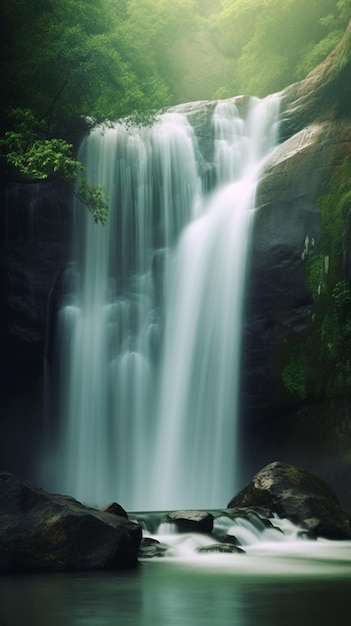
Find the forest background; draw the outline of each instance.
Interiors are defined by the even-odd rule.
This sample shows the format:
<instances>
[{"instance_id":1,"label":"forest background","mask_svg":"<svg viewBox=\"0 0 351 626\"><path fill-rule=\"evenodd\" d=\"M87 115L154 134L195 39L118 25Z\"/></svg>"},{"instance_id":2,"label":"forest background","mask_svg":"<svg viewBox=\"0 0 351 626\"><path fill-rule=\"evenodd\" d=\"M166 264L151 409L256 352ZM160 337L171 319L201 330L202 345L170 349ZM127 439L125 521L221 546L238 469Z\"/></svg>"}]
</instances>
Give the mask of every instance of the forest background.
<instances>
[{"instance_id":1,"label":"forest background","mask_svg":"<svg viewBox=\"0 0 351 626\"><path fill-rule=\"evenodd\" d=\"M79 183L78 191L97 221L105 222L107 217L103 188L87 186L83 169L74 157L74 147L80 135L87 127L106 120L114 120L127 116L145 123L150 112L178 103L203 99L215 99L244 94L262 97L303 78L330 53L342 36L351 14L351 0L254 0L79 0L2 0L0 11L0 77L2 88L0 107L0 152L2 159L2 176L13 177L18 174L27 181L61 179Z\"/></svg>"}]
</instances>

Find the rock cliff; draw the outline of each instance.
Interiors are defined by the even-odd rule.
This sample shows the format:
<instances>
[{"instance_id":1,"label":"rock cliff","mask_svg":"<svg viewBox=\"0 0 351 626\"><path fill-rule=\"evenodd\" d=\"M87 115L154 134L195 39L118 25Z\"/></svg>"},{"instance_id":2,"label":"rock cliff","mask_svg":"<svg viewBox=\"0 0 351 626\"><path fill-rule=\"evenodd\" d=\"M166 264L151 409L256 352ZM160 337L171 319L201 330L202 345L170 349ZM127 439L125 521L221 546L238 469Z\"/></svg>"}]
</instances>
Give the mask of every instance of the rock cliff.
<instances>
[{"instance_id":1,"label":"rock cliff","mask_svg":"<svg viewBox=\"0 0 351 626\"><path fill-rule=\"evenodd\" d=\"M243 408L246 442L249 452L249 471L256 471L258 467L283 451L287 461L296 463L303 462L305 466L329 478L334 486L342 482L346 502L350 504L351 494L346 477L349 471L347 452L350 436L348 395L333 402L321 402L311 405L298 399L296 395L287 393L282 381L282 371L287 362L291 345L305 338L312 320L312 301L306 278L306 260L319 251L321 236L321 217L318 198L327 191L331 176L347 156L351 155L350 57L351 21L343 38L332 54L302 81L285 89L281 94L281 128L282 142L267 165L257 192L257 211L253 237L244 347ZM339 244L345 251L339 269L339 278L350 282L347 240ZM344 214L347 238L349 215ZM316 362L321 357L315 353Z\"/></svg>"}]
</instances>

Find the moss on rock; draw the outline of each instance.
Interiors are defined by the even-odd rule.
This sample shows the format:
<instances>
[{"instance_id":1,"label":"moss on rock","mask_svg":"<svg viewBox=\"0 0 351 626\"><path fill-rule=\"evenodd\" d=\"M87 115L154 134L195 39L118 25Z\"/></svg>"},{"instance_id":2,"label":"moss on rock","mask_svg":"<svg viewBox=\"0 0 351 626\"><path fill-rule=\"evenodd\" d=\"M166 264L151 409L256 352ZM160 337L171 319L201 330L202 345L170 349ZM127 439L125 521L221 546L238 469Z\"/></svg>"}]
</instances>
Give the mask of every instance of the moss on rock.
<instances>
[{"instance_id":1,"label":"moss on rock","mask_svg":"<svg viewBox=\"0 0 351 626\"><path fill-rule=\"evenodd\" d=\"M348 346L351 340L351 292L345 269L347 222L351 206L351 156L346 156L331 178L327 192L318 199L321 219L321 239L318 252L313 251L305 260L306 281L312 298L310 325L307 335L292 345L287 363L282 373L283 382L287 390L303 400L332 399L351 393L351 363Z\"/></svg>"}]
</instances>

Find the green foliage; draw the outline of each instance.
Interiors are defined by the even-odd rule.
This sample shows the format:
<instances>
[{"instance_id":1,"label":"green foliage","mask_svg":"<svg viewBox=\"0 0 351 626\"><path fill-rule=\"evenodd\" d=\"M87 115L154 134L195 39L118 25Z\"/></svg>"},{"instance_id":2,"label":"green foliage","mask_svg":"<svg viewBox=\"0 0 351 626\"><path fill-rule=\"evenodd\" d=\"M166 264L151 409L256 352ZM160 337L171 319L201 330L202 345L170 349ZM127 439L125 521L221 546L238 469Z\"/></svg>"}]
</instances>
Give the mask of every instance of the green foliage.
<instances>
[{"instance_id":1,"label":"green foliage","mask_svg":"<svg viewBox=\"0 0 351 626\"><path fill-rule=\"evenodd\" d=\"M156 111L146 111L148 112L133 111L131 114L123 118L123 122L124 126L128 129L138 127L140 128L145 127L152 127L156 122L159 118L159 113Z\"/></svg>"},{"instance_id":2,"label":"green foliage","mask_svg":"<svg viewBox=\"0 0 351 626\"><path fill-rule=\"evenodd\" d=\"M95 222L105 225L109 214L109 209L108 202L109 198L105 196L104 187L100 184L96 186L92 186L88 184L85 178L79 176L76 197L87 207Z\"/></svg>"},{"instance_id":3,"label":"green foliage","mask_svg":"<svg viewBox=\"0 0 351 626\"><path fill-rule=\"evenodd\" d=\"M303 54L300 54L300 60L295 69L295 74L297 79L303 79L309 72L312 69L325 59L327 56L335 47L340 40L343 33L339 30L335 31L333 30L315 44L312 43L304 49Z\"/></svg>"},{"instance_id":4,"label":"green foliage","mask_svg":"<svg viewBox=\"0 0 351 626\"><path fill-rule=\"evenodd\" d=\"M337 5L338 15L339 21L342 25L346 23L347 23L350 18L351 14L351 0L338 0Z\"/></svg>"},{"instance_id":5,"label":"green foliage","mask_svg":"<svg viewBox=\"0 0 351 626\"><path fill-rule=\"evenodd\" d=\"M215 92L212 97L212 99L217 100L230 98L231 94L228 88L226 87L219 87Z\"/></svg>"},{"instance_id":6,"label":"green foliage","mask_svg":"<svg viewBox=\"0 0 351 626\"><path fill-rule=\"evenodd\" d=\"M317 45L326 34L327 30L320 22L320 18L335 8L335 1L327 0L310 0L309 4L301 0L289 0L283 4L275 0L270 0L266 4L262 18L257 22L254 35L243 49L238 65L240 85L244 86L248 80L252 91L262 96L270 92L279 90L303 76L298 74L302 59L306 58L306 51ZM306 74L315 65L305 67Z\"/></svg>"},{"instance_id":7,"label":"green foliage","mask_svg":"<svg viewBox=\"0 0 351 626\"><path fill-rule=\"evenodd\" d=\"M1 9L3 38L0 42L2 58L7 60L1 66L2 82L4 86L3 101L7 101L11 108L24 105L32 109L36 117L46 120L49 126L83 115L89 115L101 120L108 118L115 119L126 114L133 108L147 108L164 104L167 87L164 83L155 90L155 84L159 78L155 68L151 69L147 58L143 57L141 47L133 45L128 27L128 20L124 21L120 3L109 0L98 0L94 2L87 0L53 0L49 2L21 0L14 2L5 1ZM16 75L16 82L10 79Z\"/></svg>"},{"instance_id":8,"label":"green foliage","mask_svg":"<svg viewBox=\"0 0 351 626\"><path fill-rule=\"evenodd\" d=\"M36 121L32 112L28 109L16 109L11 113L14 120L14 128L5 132L4 137L0 142L0 152L9 165L19 170L23 175L40 180L49 179L75 180L78 163L72 156L73 145L61 138L43 139L38 139L35 128L41 125Z\"/></svg>"},{"instance_id":9,"label":"green foliage","mask_svg":"<svg viewBox=\"0 0 351 626\"><path fill-rule=\"evenodd\" d=\"M82 164L71 155L73 146L62 138L42 139L37 138L36 130L40 125L30 110L17 109L13 111L14 128L6 132L0 143L0 153L9 165L15 168L24 176L32 180L60 180L76 182L76 194L91 213L96 223L105 224L108 216L109 209L102 185L94 186L89 185L83 176L84 168Z\"/></svg>"},{"instance_id":10,"label":"green foliage","mask_svg":"<svg viewBox=\"0 0 351 626\"><path fill-rule=\"evenodd\" d=\"M26 151L18 150L18 134L10 131L5 134L5 140L2 145L9 143L13 147L7 153L7 160L9 164L19 169L24 174L32 178L36 178L40 180L57 178L71 179L75 178L75 174L77 163L71 156L73 146L62 139L53 138L49 140L35 140Z\"/></svg>"},{"instance_id":11,"label":"green foliage","mask_svg":"<svg viewBox=\"0 0 351 626\"><path fill-rule=\"evenodd\" d=\"M214 18L211 25L212 31L217 38L220 45L225 55L239 58L244 46L251 40L255 33L256 28L263 16L265 8L265 3L263 0L255 2L252 0L222 0L222 10Z\"/></svg>"},{"instance_id":12,"label":"green foliage","mask_svg":"<svg viewBox=\"0 0 351 626\"><path fill-rule=\"evenodd\" d=\"M221 84L232 94L265 95L301 78L329 53L341 36L351 14L351 0L275 0L143 0L7 0L3 0L0 7L0 78L2 86L2 101L0 112L6 118L6 110L19 107L30 108L37 118L45 120L48 137L64 133L83 115L88 115L99 121L124 117L132 112L160 108L172 102L179 82L193 61L175 54L176 49L194 40L194 34L203 31L210 33L216 45L233 64L228 84Z\"/></svg>"},{"instance_id":13,"label":"green foliage","mask_svg":"<svg viewBox=\"0 0 351 626\"><path fill-rule=\"evenodd\" d=\"M150 67L156 67L159 78L168 85L171 93L175 86L187 68L181 66L175 61L172 51L177 44L181 45L182 41L190 38L198 27L200 22L200 17L198 13L198 0L159 0L155 3L155 0L127 0L126 4L127 16L127 21L126 25L130 43L137 48L142 57L147 60Z\"/></svg>"},{"instance_id":14,"label":"green foliage","mask_svg":"<svg viewBox=\"0 0 351 626\"><path fill-rule=\"evenodd\" d=\"M351 393L351 361L349 349L351 342L351 292L349 283L344 278L344 268L346 237L346 221L351 209L351 158L347 156L332 177L329 186L328 193L320 197L318 202L321 215L321 239L318 253L313 254L306 259L306 277L312 300L311 322L307 335L302 342L296 342L290 349L288 362L282 373L283 382L287 390L304 400L308 397L333 399Z\"/></svg>"},{"instance_id":15,"label":"green foliage","mask_svg":"<svg viewBox=\"0 0 351 626\"><path fill-rule=\"evenodd\" d=\"M75 179L78 165L72 156L72 146L88 117L96 123L128 117L130 122L145 125L154 119L155 111L183 99L179 86L192 63L201 65L201 49L193 62L186 52L207 43L212 36L217 62L226 69L217 80L203 80L204 88L209 90L207 97L221 98L240 93L262 96L280 89L304 75L331 50L340 36L351 14L351 0L279 0L116 0L3 0L0 4L0 78L2 89L0 108L1 151L7 162L28 177L40 180L52 178ZM175 53L182 48L186 51L183 56ZM207 60L200 71L208 71ZM226 57L223 65L219 48ZM197 66L191 77L199 76ZM20 109L23 118L15 120ZM200 40L193 36L202 33Z\"/></svg>"},{"instance_id":16,"label":"green foliage","mask_svg":"<svg viewBox=\"0 0 351 626\"><path fill-rule=\"evenodd\" d=\"M132 113L145 118L147 110L161 107L169 103L169 85L162 77L156 62L144 49L141 29L138 36L131 22L130 7L133 3L125 0L25 0L3 0L0 7L0 78L2 86L2 96L0 104L0 121L2 134L0 148L3 160L27 178L39 180L60 179L75 181L82 166L72 155L72 139L83 126L83 120L88 118L96 123L109 119L116 119ZM105 221L106 208L101 189L87 186L83 181L79 188L80 196L91 211L96 221ZM189 5L190 0L184 0L183 5ZM153 3L156 9L160 3Z\"/></svg>"},{"instance_id":17,"label":"green foliage","mask_svg":"<svg viewBox=\"0 0 351 626\"><path fill-rule=\"evenodd\" d=\"M301 79L331 52L340 39L351 16L351 0L309 0L308 3L302 0L222 0L222 9L212 20L210 27L212 35L225 55L233 58L233 82L231 86L233 92L261 96L277 91L294 82Z\"/></svg>"},{"instance_id":18,"label":"green foliage","mask_svg":"<svg viewBox=\"0 0 351 626\"><path fill-rule=\"evenodd\" d=\"M300 350L296 350L296 346L294 346L291 351L289 362L287 364L282 373L282 379L285 387L290 393L298 395L300 399L305 400L307 395L307 382L306 378L307 360L306 352Z\"/></svg>"}]
</instances>

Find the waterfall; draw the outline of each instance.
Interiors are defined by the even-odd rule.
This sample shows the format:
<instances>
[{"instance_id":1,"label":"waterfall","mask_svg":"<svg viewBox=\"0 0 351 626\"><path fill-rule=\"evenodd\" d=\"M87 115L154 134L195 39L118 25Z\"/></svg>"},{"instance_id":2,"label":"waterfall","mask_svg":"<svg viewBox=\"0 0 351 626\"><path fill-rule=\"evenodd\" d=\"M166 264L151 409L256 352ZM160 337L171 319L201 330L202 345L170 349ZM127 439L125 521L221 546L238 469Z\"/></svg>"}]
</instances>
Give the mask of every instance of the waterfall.
<instances>
[{"instance_id":1,"label":"waterfall","mask_svg":"<svg viewBox=\"0 0 351 626\"><path fill-rule=\"evenodd\" d=\"M121 123L93 130L81 146L80 159L85 163L90 183L103 183L110 200L110 217L106 227L96 226L89 215L77 220L74 250L77 258L77 289L63 304L57 320L57 349L59 364L59 441L55 457L56 487L93 506L116 500L129 510L224 507L237 487L236 447L241 345L242 306L256 186L265 157L276 144L278 101L274 96L265 100L252 99L246 115L240 115L234 101L220 101L214 108L210 132L213 137L213 175L216 185L209 193L202 179L203 158L193 129L185 112L176 109L160 116L152 128L136 129Z\"/></svg>"},{"instance_id":2,"label":"waterfall","mask_svg":"<svg viewBox=\"0 0 351 626\"><path fill-rule=\"evenodd\" d=\"M250 230L253 214L256 184L263 156L276 144L276 99L262 103L255 101L244 123L234 105L229 102L218 103L213 118L218 189L209 200L203 199L203 215L193 222L184 230L174 257L174 266L167 282L168 290L164 347L161 369L160 404L158 414L157 442L155 448L156 460L150 495L151 508L156 510L159 499L166 509L221 507L226 505L228 493L236 491L238 472L236 461L241 344L242 308Z\"/></svg>"}]
</instances>

